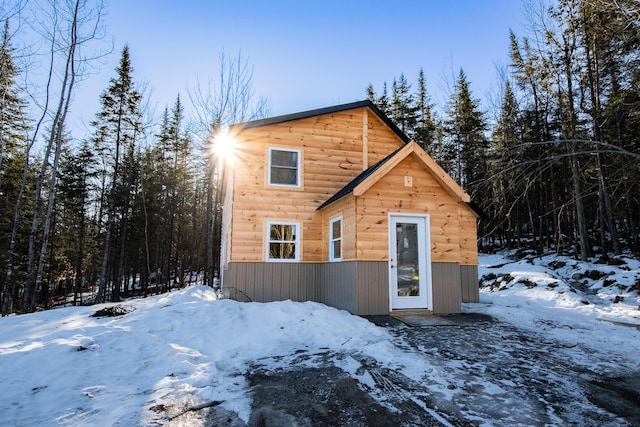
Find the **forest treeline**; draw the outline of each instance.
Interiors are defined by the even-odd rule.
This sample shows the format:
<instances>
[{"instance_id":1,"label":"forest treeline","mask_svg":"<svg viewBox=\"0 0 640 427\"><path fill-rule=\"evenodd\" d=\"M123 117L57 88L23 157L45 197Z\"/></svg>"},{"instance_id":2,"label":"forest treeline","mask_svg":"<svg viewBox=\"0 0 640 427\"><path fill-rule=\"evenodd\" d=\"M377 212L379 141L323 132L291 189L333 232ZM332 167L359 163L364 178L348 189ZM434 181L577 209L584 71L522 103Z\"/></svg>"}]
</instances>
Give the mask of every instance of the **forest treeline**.
<instances>
[{"instance_id":1,"label":"forest treeline","mask_svg":"<svg viewBox=\"0 0 640 427\"><path fill-rule=\"evenodd\" d=\"M101 24L104 12L100 0L22 1L1 10L4 26L0 56L0 300L3 315L51 307L72 298L74 304L114 301L135 294L166 291L196 278L212 285L219 266L220 214L219 164L211 148L213 135L225 125L263 117L268 114L268 102L253 95L251 70L245 59L220 55L220 75L188 91L188 100L179 97L156 118L148 110L143 86L134 80L135 57L126 45L120 52L120 62L99 97L99 107L80 138L69 135L69 109L79 83L100 55L86 53L107 31ZM432 103L422 69L414 90L403 74L376 92L372 85L365 92L410 137L416 140L464 187L483 214L479 222L479 244L486 249L520 247L573 253L580 258L639 251L640 105L640 6L633 0L557 0L535 10L532 2L530 34L511 34L510 66L501 78L501 103L487 110L473 94L466 75L461 69L448 103L441 109ZM29 29L41 38L40 68L48 70L38 92L24 82L33 64L22 41L28 8L37 8L40 18ZM185 102L190 102L190 117L185 117Z\"/></svg>"},{"instance_id":2,"label":"forest treeline","mask_svg":"<svg viewBox=\"0 0 640 427\"><path fill-rule=\"evenodd\" d=\"M177 93L174 105L166 107L160 116L154 118L145 99L144 85L136 83L129 46L122 48L119 63L99 97L99 109L86 125L86 135L73 139L68 131L69 111L77 86L105 52L99 43L107 33L102 24L105 10L101 0L27 0L1 6L4 27L0 57L0 301L2 315L31 311L64 303L82 304L117 300L131 295L165 291L197 279L213 286L219 265L220 217L219 165L211 149L214 136L224 125L266 116L268 108L267 100L253 96L252 70L240 54L235 57L219 54L219 75L210 77L206 85L199 82L187 92L194 117L185 117L184 101ZM36 91L32 82L23 83L31 65L45 71L44 81ZM22 37L38 39L41 51L34 53Z\"/></svg>"},{"instance_id":3,"label":"forest treeline","mask_svg":"<svg viewBox=\"0 0 640 427\"><path fill-rule=\"evenodd\" d=\"M640 139L640 3L633 0L560 0L552 2L529 2L530 34L510 34L509 66L501 78L500 99L493 110L483 110L480 101L474 98L464 71L460 71L444 113L439 115L427 92L423 70L419 71L416 91L403 75L393 81L390 89L385 82L378 94L370 84L366 93L399 127L420 144L470 195L482 214L479 223L479 244L481 249L508 248L528 248L541 253L546 250L572 254L583 260L596 255L603 261L626 250L639 254Z\"/></svg>"}]
</instances>

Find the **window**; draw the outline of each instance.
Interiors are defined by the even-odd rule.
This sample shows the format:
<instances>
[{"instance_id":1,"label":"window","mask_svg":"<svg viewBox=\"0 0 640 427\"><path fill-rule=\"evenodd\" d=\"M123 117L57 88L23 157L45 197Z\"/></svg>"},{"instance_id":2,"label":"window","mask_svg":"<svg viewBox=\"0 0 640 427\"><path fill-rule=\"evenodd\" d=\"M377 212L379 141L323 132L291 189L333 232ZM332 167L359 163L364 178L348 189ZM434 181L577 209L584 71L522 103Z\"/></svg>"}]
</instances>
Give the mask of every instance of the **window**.
<instances>
[{"instance_id":1,"label":"window","mask_svg":"<svg viewBox=\"0 0 640 427\"><path fill-rule=\"evenodd\" d=\"M294 262L299 260L299 223L283 223L267 222L267 260L279 262Z\"/></svg>"},{"instance_id":2,"label":"window","mask_svg":"<svg viewBox=\"0 0 640 427\"><path fill-rule=\"evenodd\" d=\"M342 218L338 217L330 221L330 261L341 261L342 238L342 234L341 225Z\"/></svg>"},{"instance_id":3,"label":"window","mask_svg":"<svg viewBox=\"0 0 640 427\"><path fill-rule=\"evenodd\" d=\"M270 185L291 186L300 187L300 150L269 148L269 177L268 181Z\"/></svg>"}]
</instances>

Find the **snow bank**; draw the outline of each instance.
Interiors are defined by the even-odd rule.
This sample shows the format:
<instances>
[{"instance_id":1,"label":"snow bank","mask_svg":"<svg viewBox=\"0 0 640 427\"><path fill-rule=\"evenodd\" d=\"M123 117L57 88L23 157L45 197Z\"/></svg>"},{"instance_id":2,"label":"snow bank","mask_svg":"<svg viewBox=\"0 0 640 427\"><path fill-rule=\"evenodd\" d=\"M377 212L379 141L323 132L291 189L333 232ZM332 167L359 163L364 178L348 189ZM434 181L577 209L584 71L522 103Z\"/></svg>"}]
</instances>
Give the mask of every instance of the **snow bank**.
<instances>
[{"instance_id":1,"label":"snow bank","mask_svg":"<svg viewBox=\"0 0 640 427\"><path fill-rule=\"evenodd\" d=\"M298 303L287 301L265 304L217 300L214 291L201 285L159 296L125 302L133 311L123 316L91 318L96 311L113 305L61 309L0 319L0 410L0 418L14 425L66 424L123 425L148 424L153 413L148 409L177 401L189 405L218 400L224 401L223 406L248 420L250 408L243 376L247 364L254 360L293 353L297 350L318 351L325 348L334 351L354 351L389 338L386 332L363 319L317 303Z\"/></svg>"}]
</instances>

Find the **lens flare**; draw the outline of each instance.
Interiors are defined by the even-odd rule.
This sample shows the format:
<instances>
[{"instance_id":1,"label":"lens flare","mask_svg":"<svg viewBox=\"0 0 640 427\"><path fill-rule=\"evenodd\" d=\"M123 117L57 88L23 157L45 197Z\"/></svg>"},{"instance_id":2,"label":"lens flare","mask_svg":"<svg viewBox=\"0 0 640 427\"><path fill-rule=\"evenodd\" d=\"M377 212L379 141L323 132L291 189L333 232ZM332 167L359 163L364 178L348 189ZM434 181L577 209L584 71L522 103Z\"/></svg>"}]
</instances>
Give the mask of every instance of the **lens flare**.
<instances>
[{"instance_id":1,"label":"lens flare","mask_svg":"<svg viewBox=\"0 0 640 427\"><path fill-rule=\"evenodd\" d=\"M223 162L227 162L232 160L234 156L236 141L233 135L230 134L226 128L225 128L213 137L213 150L214 154L218 157L219 161Z\"/></svg>"}]
</instances>

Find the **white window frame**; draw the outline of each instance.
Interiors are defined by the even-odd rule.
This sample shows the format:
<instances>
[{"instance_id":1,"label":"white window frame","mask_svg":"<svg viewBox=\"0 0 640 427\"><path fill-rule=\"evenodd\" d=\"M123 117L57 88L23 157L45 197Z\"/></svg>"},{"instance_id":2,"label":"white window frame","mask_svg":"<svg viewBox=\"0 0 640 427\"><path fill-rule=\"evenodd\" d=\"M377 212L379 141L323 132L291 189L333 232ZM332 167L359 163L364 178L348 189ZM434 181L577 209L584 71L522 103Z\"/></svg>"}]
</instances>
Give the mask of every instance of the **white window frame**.
<instances>
[{"instance_id":1,"label":"white window frame","mask_svg":"<svg viewBox=\"0 0 640 427\"><path fill-rule=\"evenodd\" d=\"M301 150L297 149L288 148L282 147L268 147L268 185L273 186L283 187L300 188L302 184L301 181L302 175L301 171L302 167L302 155ZM272 155L272 151L280 151L296 153L297 155L296 178L297 184L290 184L272 183L271 173L272 167L271 161Z\"/></svg>"},{"instance_id":2,"label":"white window frame","mask_svg":"<svg viewBox=\"0 0 640 427\"><path fill-rule=\"evenodd\" d=\"M342 260L343 247L342 243L343 239L342 215L330 220L329 227L329 257L331 262L338 262ZM333 224L339 221L340 223L340 237L336 239L333 233ZM340 257L335 257L334 248L334 244L336 241L340 241Z\"/></svg>"},{"instance_id":3,"label":"white window frame","mask_svg":"<svg viewBox=\"0 0 640 427\"><path fill-rule=\"evenodd\" d=\"M279 221L273 220L275 221L267 221L266 226L266 239L265 258L267 262L299 262L300 255L300 251L301 231L300 223L296 222ZM287 242L285 241L271 241L271 225L290 225L295 226L295 238L293 242L295 246L294 257L293 259L271 258L270 253L270 244L272 243Z\"/></svg>"}]
</instances>

